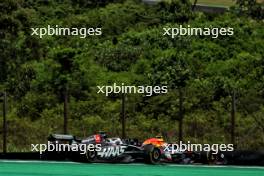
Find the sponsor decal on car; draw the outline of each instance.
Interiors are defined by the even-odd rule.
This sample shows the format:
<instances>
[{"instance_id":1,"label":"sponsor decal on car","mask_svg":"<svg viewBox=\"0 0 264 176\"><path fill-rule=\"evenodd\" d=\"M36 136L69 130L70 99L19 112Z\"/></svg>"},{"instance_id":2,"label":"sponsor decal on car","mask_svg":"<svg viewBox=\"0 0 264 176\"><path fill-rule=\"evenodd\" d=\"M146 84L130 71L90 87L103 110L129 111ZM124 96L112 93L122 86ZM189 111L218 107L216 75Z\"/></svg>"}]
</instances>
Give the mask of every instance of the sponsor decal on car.
<instances>
[{"instance_id":1,"label":"sponsor decal on car","mask_svg":"<svg viewBox=\"0 0 264 176\"><path fill-rule=\"evenodd\" d=\"M126 151L124 150L128 147L126 146L111 146L103 148L102 149L102 150L98 152L98 156L104 158L115 157L120 155Z\"/></svg>"}]
</instances>

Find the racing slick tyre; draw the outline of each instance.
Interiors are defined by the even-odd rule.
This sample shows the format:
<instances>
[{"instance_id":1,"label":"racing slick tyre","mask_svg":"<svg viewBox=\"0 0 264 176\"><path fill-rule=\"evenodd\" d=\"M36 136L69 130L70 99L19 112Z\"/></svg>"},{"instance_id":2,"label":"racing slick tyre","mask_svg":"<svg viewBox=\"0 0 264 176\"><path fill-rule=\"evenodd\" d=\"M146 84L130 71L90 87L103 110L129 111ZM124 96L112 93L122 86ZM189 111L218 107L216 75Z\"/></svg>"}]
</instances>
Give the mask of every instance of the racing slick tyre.
<instances>
[{"instance_id":1,"label":"racing slick tyre","mask_svg":"<svg viewBox=\"0 0 264 176\"><path fill-rule=\"evenodd\" d=\"M92 162L96 159L97 155L96 151L87 151L86 153L86 157L88 162Z\"/></svg>"},{"instance_id":2,"label":"racing slick tyre","mask_svg":"<svg viewBox=\"0 0 264 176\"><path fill-rule=\"evenodd\" d=\"M225 156L224 153L219 152L217 153L212 152L214 151L211 151L207 152L207 160L209 164L215 164L220 165L227 164L227 161Z\"/></svg>"},{"instance_id":3,"label":"racing slick tyre","mask_svg":"<svg viewBox=\"0 0 264 176\"><path fill-rule=\"evenodd\" d=\"M145 161L150 164L155 164L159 162L161 158L161 153L160 149L150 144L149 145L145 145L144 148L144 149L146 152L146 156Z\"/></svg>"}]
</instances>

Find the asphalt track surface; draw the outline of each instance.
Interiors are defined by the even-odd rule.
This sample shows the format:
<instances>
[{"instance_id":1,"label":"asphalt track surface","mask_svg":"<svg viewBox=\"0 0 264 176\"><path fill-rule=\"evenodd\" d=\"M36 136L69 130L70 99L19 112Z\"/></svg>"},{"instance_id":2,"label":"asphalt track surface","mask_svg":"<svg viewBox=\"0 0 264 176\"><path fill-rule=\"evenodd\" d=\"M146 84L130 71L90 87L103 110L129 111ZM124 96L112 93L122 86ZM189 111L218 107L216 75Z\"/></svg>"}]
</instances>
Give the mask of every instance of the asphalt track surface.
<instances>
[{"instance_id":1,"label":"asphalt track surface","mask_svg":"<svg viewBox=\"0 0 264 176\"><path fill-rule=\"evenodd\" d=\"M87 164L83 163L61 162L53 162L31 161L20 161L0 160L0 176L178 176L176 175L183 176L264 176L264 167L248 167L226 166L209 166L175 165L170 164L158 165L131 164Z\"/></svg>"}]
</instances>

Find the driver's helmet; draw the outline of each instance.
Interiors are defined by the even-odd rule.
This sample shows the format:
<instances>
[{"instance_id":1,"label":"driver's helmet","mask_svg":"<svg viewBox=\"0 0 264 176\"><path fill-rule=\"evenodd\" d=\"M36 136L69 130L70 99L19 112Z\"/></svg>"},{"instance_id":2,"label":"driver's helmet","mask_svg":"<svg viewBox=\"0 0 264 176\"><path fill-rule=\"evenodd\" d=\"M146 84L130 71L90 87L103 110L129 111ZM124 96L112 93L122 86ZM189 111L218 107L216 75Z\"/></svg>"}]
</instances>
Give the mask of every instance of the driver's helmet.
<instances>
[{"instance_id":1,"label":"driver's helmet","mask_svg":"<svg viewBox=\"0 0 264 176\"><path fill-rule=\"evenodd\" d=\"M100 131L99 134L100 135L102 139L106 139L107 137L107 136L106 132Z\"/></svg>"},{"instance_id":2,"label":"driver's helmet","mask_svg":"<svg viewBox=\"0 0 264 176\"><path fill-rule=\"evenodd\" d=\"M163 136L159 135L158 134L155 138L159 139L163 141L164 141Z\"/></svg>"}]
</instances>

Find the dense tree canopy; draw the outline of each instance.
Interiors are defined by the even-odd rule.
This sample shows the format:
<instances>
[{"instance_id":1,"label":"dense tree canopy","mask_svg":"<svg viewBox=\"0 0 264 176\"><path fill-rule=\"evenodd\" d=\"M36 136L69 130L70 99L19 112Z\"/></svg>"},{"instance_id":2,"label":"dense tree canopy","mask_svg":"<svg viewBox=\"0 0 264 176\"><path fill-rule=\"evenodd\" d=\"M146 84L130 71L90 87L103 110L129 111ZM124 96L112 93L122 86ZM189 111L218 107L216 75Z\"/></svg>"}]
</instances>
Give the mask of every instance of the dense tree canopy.
<instances>
[{"instance_id":1,"label":"dense tree canopy","mask_svg":"<svg viewBox=\"0 0 264 176\"><path fill-rule=\"evenodd\" d=\"M108 98L103 94L98 94L97 86L125 83L127 85L168 85L168 94L155 94L150 97L139 94L130 94L126 96L126 109L127 137L143 139L161 134L171 141L177 141L180 137L178 128L182 128L182 140L203 143L230 143L232 96L235 91L236 108L235 139L239 149L258 149L263 148L264 140L264 123L264 25L258 13L264 13L251 6L250 12L245 12L244 3L240 0L237 8L242 7L240 12L248 15L240 15L235 9L220 15L197 12L192 12L191 3L186 0L175 0L150 6L137 1L107 1L61 0L51 1L45 0L29 1L2 0L0 4L1 11L0 24L0 91L6 90L8 94L8 151L30 150L30 143L38 143L45 142L49 133L63 133L63 99L65 87L69 96L69 109L68 132L81 137L102 130L110 133L110 136L121 136L120 112L121 108L121 95L111 94ZM162 36L163 28L168 26L175 27L181 24L197 27L234 27L234 36L220 36L216 39L204 36L178 36L173 39L168 36ZM102 36L94 36L83 39L77 36L45 36L41 39L37 36L30 35L32 27L45 27L49 25L58 25L68 27L101 27L103 32ZM182 127L177 123L182 123Z\"/></svg>"}]
</instances>

